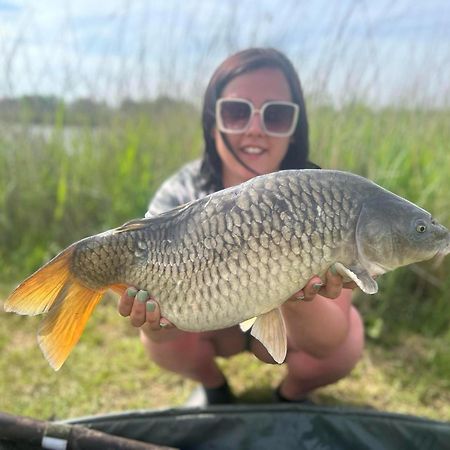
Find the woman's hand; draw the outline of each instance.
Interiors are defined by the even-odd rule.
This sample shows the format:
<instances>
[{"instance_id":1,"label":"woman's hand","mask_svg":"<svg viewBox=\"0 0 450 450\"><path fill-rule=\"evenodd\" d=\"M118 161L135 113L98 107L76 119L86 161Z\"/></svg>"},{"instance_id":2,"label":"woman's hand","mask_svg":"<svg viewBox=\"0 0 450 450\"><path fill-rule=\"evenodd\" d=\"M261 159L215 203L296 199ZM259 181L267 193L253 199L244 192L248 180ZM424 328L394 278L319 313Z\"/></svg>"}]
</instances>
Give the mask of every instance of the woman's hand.
<instances>
[{"instance_id":1,"label":"woman's hand","mask_svg":"<svg viewBox=\"0 0 450 450\"><path fill-rule=\"evenodd\" d=\"M159 331L165 329L174 328L174 325L169 321L161 316L160 312L159 305L155 299L149 295L147 291L143 290L139 290L133 287L129 287L120 297L118 305L118 312L124 317L130 317L131 324L135 327L142 327L145 323L147 330L154 331Z\"/></svg>"},{"instance_id":2,"label":"woman's hand","mask_svg":"<svg viewBox=\"0 0 450 450\"><path fill-rule=\"evenodd\" d=\"M331 269L327 271L324 282L319 276L315 276L310 279L304 288L293 295L290 299L292 301L296 301L300 300L308 302L313 300L317 294L330 299L337 299L341 294L343 288L350 289L354 289L358 287L353 281L344 283L342 277Z\"/></svg>"}]
</instances>

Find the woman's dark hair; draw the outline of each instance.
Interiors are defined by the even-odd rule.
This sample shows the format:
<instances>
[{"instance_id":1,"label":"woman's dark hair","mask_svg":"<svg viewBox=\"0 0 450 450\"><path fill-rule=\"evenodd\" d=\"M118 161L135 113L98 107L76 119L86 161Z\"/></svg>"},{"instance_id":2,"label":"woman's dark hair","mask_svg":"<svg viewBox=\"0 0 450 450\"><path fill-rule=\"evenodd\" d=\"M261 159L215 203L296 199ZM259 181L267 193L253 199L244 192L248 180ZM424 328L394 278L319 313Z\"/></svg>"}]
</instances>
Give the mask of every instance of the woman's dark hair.
<instances>
[{"instance_id":1,"label":"woman's dark hair","mask_svg":"<svg viewBox=\"0 0 450 450\"><path fill-rule=\"evenodd\" d=\"M316 166L308 162L309 144L307 115L300 81L296 71L289 59L283 53L271 48L250 48L229 56L215 71L205 91L202 114L202 123L205 146L201 169L202 184L205 189L219 190L223 188L221 173L222 169L222 162L218 154L213 136L213 129L216 123L215 112L216 102L228 83L237 76L262 68L277 68L283 73L289 85L293 102L299 105L299 119L287 152L281 164L281 169L298 169Z\"/></svg>"}]
</instances>

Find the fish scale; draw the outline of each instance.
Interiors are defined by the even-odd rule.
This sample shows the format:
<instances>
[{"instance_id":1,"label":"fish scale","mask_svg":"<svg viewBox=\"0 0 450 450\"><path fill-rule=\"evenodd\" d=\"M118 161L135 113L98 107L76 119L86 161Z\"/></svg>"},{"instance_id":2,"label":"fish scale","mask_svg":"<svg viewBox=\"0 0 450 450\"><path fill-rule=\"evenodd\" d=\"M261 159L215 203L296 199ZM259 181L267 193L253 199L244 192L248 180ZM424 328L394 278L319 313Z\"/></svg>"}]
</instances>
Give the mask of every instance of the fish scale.
<instances>
[{"instance_id":1,"label":"fish scale","mask_svg":"<svg viewBox=\"0 0 450 450\"><path fill-rule=\"evenodd\" d=\"M7 299L4 309L24 314L50 313L42 323L38 336L40 346L53 368L59 368L79 338L89 316L107 288L123 291L124 286L131 285L148 291L157 299L162 315L180 329L190 331L203 331L225 328L246 321L242 328L251 327L251 333L264 344L276 362L282 362L286 354L286 332L280 306L315 275L323 276L332 264L344 280L353 280L365 293L374 294L378 286L373 277L407 264L431 258L438 253L450 253L450 233L424 210L364 178L344 172L321 170L290 170L256 177L241 185L218 192L152 218L133 220L118 228L85 239L73 244L22 283Z\"/></svg>"},{"instance_id":2,"label":"fish scale","mask_svg":"<svg viewBox=\"0 0 450 450\"><path fill-rule=\"evenodd\" d=\"M284 177L267 177L248 184L248 189L234 188L226 195L218 195L197 202L196 207L182 217L173 217L173 227L167 222L141 229L133 241L133 230L127 240L129 253L125 283L138 286L158 296L162 314L180 328L199 331L232 325L240 319L254 316L253 296L266 294L266 284L273 285L276 298L260 302L260 312L279 304L295 291L301 288L311 274L322 273L332 262L332 252L328 245L332 240L331 230L355 219L355 210L347 201L345 214L337 216L325 213L332 210L332 201L345 196L330 188L330 184L312 177L301 179L288 172ZM143 274L139 242L149 242L148 259L153 271ZM205 311L215 311L205 321L191 313L188 308L197 302L206 306ZM248 275L241 278L233 259L240 253L244 255L242 267L246 267ZM207 272L206 279L211 280L214 288L199 292L197 283L206 277L195 275ZM168 254L180 256L171 259L177 263L176 277L171 271L165 270L168 264ZM302 244L294 253L291 247L291 235L297 235ZM208 266L193 263L203 258L205 253L209 254ZM285 274L281 287L270 280L278 278ZM168 232L175 238L165 248L160 242L168 243ZM221 308L216 310L211 304L221 304ZM80 257L80 267L85 265L84 259ZM104 238L116 239L112 234ZM236 309L233 314L228 308ZM294 204L300 204L300 211ZM229 277L235 271L236 277ZM238 290L232 286L242 286ZM318 207L322 213L317 215Z\"/></svg>"}]
</instances>

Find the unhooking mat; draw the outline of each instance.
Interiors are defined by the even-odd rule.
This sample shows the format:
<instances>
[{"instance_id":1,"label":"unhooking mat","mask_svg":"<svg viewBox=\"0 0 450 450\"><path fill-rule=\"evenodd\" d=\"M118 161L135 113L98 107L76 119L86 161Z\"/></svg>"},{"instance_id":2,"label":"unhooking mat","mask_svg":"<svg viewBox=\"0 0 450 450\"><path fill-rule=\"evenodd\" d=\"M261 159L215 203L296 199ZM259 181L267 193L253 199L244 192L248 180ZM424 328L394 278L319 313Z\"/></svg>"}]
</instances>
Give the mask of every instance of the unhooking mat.
<instances>
[{"instance_id":1,"label":"unhooking mat","mask_svg":"<svg viewBox=\"0 0 450 450\"><path fill-rule=\"evenodd\" d=\"M273 405L230 405L218 407L187 409L182 408L133 412L75 419L65 422L87 426L101 431L146 442L176 447L185 450L229 450L233 449L258 450L270 449L327 450L450 450L450 423L430 420L412 416L379 412L370 410L351 409L347 407L328 407L286 404Z\"/></svg>"}]
</instances>

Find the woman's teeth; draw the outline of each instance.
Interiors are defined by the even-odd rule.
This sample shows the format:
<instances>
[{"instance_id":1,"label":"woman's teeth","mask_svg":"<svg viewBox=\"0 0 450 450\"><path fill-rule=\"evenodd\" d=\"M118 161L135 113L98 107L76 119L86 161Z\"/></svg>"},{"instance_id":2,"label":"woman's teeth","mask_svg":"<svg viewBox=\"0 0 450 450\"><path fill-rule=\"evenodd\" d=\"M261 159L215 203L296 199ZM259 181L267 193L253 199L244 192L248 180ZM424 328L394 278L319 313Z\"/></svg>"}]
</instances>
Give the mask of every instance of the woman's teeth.
<instances>
[{"instance_id":1,"label":"woman's teeth","mask_svg":"<svg viewBox=\"0 0 450 450\"><path fill-rule=\"evenodd\" d=\"M252 154L259 154L263 153L264 150L260 148L256 147L246 147L241 150L245 153Z\"/></svg>"}]
</instances>

